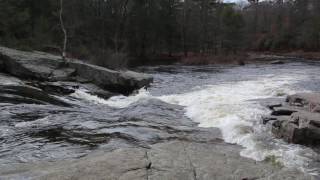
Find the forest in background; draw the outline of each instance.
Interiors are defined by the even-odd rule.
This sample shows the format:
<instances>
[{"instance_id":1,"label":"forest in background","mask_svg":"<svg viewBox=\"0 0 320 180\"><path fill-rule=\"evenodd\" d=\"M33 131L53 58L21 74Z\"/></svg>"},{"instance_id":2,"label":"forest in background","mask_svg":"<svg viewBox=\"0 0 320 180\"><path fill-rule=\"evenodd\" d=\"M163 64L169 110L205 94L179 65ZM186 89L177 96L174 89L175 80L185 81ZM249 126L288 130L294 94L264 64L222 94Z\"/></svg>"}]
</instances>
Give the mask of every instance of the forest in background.
<instances>
[{"instance_id":1,"label":"forest in background","mask_svg":"<svg viewBox=\"0 0 320 180\"><path fill-rule=\"evenodd\" d=\"M134 64L143 64L149 61L166 60L172 60L190 56L201 56L232 55L247 51L319 51L320 45L320 0L274 0L266 1L250 0L242 4L224 3L218 0L86 0L0 0L0 45L26 50L39 50L58 54L62 51L64 35L61 26L59 13L62 13L63 24L67 32L67 44L66 51L68 57L84 59L96 64L113 68L123 67Z\"/></svg>"}]
</instances>

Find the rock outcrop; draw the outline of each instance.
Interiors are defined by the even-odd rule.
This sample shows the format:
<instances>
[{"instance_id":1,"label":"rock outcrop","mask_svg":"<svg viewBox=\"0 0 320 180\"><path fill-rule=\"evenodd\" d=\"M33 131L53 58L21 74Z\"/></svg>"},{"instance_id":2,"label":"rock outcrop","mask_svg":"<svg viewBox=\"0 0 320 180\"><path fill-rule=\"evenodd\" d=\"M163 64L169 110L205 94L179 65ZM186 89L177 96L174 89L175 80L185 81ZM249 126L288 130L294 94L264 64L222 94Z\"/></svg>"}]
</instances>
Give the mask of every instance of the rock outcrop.
<instances>
[{"instance_id":1,"label":"rock outcrop","mask_svg":"<svg viewBox=\"0 0 320 180\"><path fill-rule=\"evenodd\" d=\"M127 95L140 88L148 86L152 81L152 77L145 74L128 71L116 71L82 62L78 60L72 59L62 60L61 57L41 52L28 52L20 51L3 47L0 47L0 60L1 70L14 76L24 79L42 81L84 81L92 83L106 90Z\"/></svg>"},{"instance_id":2,"label":"rock outcrop","mask_svg":"<svg viewBox=\"0 0 320 180\"><path fill-rule=\"evenodd\" d=\"M219 130L215 128L201 128L195 123L186 117L182 106L168 104L156 99L144 99L125 108L117 109L104 106L78 107L66 108L50 106L42 106L24 105L23 111L18 106L22 105L0 107L2 111L10 112L6 115L0 116L2 125L7 119L19 129L18 135L9 134L7 140L7 146L20 147L15 145L27 142L31 145L25 148L15 156L27 158L34 155L35 150L40 158L47 157L39 152L39 148L45 150L54 145L54 151L64 154L60 151L79 153L79 145L87 154L90 146L91 153L84 157L81 153L77 159L70 159L63 157L61 161L32 163L0 167L0 179L41 179L52 180L59 179L63 180L72 179L102 179L111 180L115 179L124 180L142 179L155 180L169 179L186 180L232 180L237 179L241 180L252 179L266 180L271 179L277 180L288 179L314 180L314 178L293 169L289 169L269 162L258 162L239 156L241 147L223 142ZM15 158L11 154L7 153L8 158ZM36 118L28 115L38 114ZM21 122L22 117L27 121ZM13 151L7 149L3 151Z\"/></svg>"},{"instance_id":3,"label":"rock outcrop","mask_svg":"<svg viewBox=\"0 0 320 180\"><path fill-rule=\"evenodd\" d=\"M320 99L320 93L299 93L287 97L286 102L281 105L274 105L269 106L272 111L271 116L263 118L264 123L272 123L272 131L276 137L285 139L287 142L308 145L316 146L320 145L320 115L319 111Z\"/></svg>"}]
</instances>

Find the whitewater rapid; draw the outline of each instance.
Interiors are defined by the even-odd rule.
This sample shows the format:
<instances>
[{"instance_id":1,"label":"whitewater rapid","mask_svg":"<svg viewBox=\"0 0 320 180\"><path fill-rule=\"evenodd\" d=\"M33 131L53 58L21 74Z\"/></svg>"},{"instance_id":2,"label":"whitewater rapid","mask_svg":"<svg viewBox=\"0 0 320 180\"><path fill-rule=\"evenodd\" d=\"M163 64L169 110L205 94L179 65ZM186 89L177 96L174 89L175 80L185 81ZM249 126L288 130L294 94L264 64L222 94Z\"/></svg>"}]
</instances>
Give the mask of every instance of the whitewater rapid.
<instances>
[{"instance_id":1,"label":"whitewater rapid","mask_svg":"<svg viewBox=\"0 0 320 180\"><path fill-rule=\"evenodd\" d=\"M205 84L190 83L195 85L190 87L183 87L180 91L162 94L158 90L164 87L171 82L182 76L177 73L176 78L170 78L170 73L155 74L156 77L161 77L159 81L156 81L150 91L142 89L136 94L128 97L122 96L117 96L107 100L102 99L91 95L83 90L78 90L72 95L75 97L85 99L94 103L103 104L118 108L126 107L139 100L147 98L155 98L173 104L177 104L185 107L185 112L186 116L198 123L202 127L216 127L220 129L224 140L229 143L237 144L242 146L241 156L253 159L257 161L262 161L269 157L273 158L284 166L297 168L310 174L317 175L320 169L312 165L319 155L311 149L304 146L289 144L273 137L270 131L270 127L266 126L261 123L261 117L271 112L259 102L261 99L285 97L286 95L298 92L307 92L311 90L302 85L297 88L297 84L308 81L311 76L316 79L319 69L309 65L305 72L294 73L281 69L271 69L269 73L266 68L262 68L265 72L262 73L253 68L248 70L250 74L244 74L246 69L236 68L229 69L224 72L215 73L209 76L204 76L209 80ZM184 74L191 79L202 77L210 72L201 73L201 76L193 76L192 72ZM251 77L225 78L233 75L246 75ZM181 83L186 83L185 78L181 78ZM295 64L291 69L298 68ZM216 81L210 80L212 78L216 78ZM153 90L158 92L152 94Z\"/></svg>"}]
</instances>

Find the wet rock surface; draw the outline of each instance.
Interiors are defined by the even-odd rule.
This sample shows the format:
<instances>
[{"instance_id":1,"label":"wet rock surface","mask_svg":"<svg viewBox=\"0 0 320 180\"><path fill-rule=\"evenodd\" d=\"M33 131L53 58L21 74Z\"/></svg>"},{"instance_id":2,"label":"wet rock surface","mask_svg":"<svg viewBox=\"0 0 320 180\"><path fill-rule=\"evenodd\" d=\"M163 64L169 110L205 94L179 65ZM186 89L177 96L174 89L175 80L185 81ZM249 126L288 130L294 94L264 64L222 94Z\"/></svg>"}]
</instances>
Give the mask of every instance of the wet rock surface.
<instances>
[{"instance_id":1,"label":"wet rock surface","mask_svg":"<svg viewBox=\"0 0 320 180\"><path fill-rule=\"evenodd\" d=\"M57 144L62 146L54 146L56 151L61 151L67 145L74 148L80 146L87 151L97 151L85 157L81 154L77 160L66 160L55 162L32 163L2 167L0 173L0 179L19 179L23 178L40 179L170 179L280 179L313 179L297 171L275 166L267 162L256 162L239 156L239 146L224 143L221 139L218 129L211 128L207 129L197 127L195 123L184 116L181 107L164 103L158 100L149 100L144 102L137 103L125 109L106 109L105 106L101 112L91 113L80 108L76 110L46 106L34 108L28 106L25 111L10 116L11 121L6 125L14 124L15 128L19 128L20 136L27 136L21 139L16 139L18 135L12 136L11 143L17 144L33 143L34 150L41 148L48 151L50 145ZM13 106L5 109L11 114L19 107ZM10 139L6 139L6 144L10 147ZM22 152L19 156L29 157ZM31 116L38 113L38 117Z\"/></svg>"},{"instance_id":2,"label":"wet rock surface","mask_svg":"<svg viewBox=\"0 0 320 180\"><path fill-rule=\"evenodd\" d=\"M7 157L11 159L11 153L16 153L15 151L11 151L13 147L29 143L31 149L28 149L27 154L22 151L15 156L33 157L34 150L39 150L40 157L47 156L46 147L55 144L63 145L68 144L68 149L72 151L73 148L95 149L102 145L110 149L125 147L142 147L147 148L152 144L171 140L180 139L188 141L220 141L220 132L216 129L204 129L198 128L196 123L185 117L182 107L174 105L167 104L158 100L145 100L136 103L127 108L117 109L105 106L91 104L91 108L81 106L74 104L72 108L49 105L21 104L15 105L2 104L1 108L1 112L6 112L1 114L1 126L8 126L2 133L3 149L8 151ZM57 146L55 151L60 151ZM7 136L3 135L8 132Z\"/></svg>"},{"instance_id":3,"label":"wet rock surface","mask_svg":"<svg viewBox=\"0 0 320 180\"><path fill-rule=\"evenodd\" d=\"M288 142L293 143L314 146L320 146L320 113L318 112L318 108L320 104L320 93L300 93L298 94L290 95L282 105L270 105L269 107L272 111L271 116L263 118L263 123L272 123L272 131L275 136L279 138L282 138Z\"/></svg>"},{"instance_id":4,"label":"wet rock surface","mask_svg":"<svg viewBox=\"0 0 320 180\"><path fill-rule=\"evenodd\" d=\"M112 108L107 106L91 104L90 106L83 106L75 99L69 99L69 103L72 103L72 107L67 107L54 105L32 104L14 104L0 103L0 109L1 113L0 118L1 127L8 127L1 130L1 162L0 179L129 179L225 179L314 179L294 169L289 169L267 162L258 162L240 156L239 152L241 148L236 145L229 144L222 141L220 131L215 128L199 128L197 123L192 121L184 115L184 110L182 106L168 104L156 99L143 99L125 108Z\"/></svg>"},{"instance_id":5,"label":"wet rock surface","mask_svg":"<svg viewBox=\"0 0 320 180\"><path fill-rule=\"evenodd\" d=\"M30 86L22 85L0 85L0 102L5 103L9 103L18 104L22 103L29 104L49 104L65 106L69 106L69 104L59 99L49 95L41 90Z\"/></svg>"},{"instance_id":6,"label":"wet rock surface","mask_svg":"<svg viewBox=\"0 0 320 180\"><path fill-rule=\"evenodd\" d=\"M1 157L0 179L266 179L270 178L275 179L313 179L296 170L276 166L269 162L258 162L240 156L239 152L241 148L236 145L229 144L222 141L220 131L215 128L200 128L197 123L192 121L184 115L185 111L182 106L169 104L156 99L143 99L124 108L113 108L105 105L87 104L81 103L78 99L70 97L63 99L71 106L49 103L21 103L0 102L1 150Z\"/></svg>"}]
</instances>

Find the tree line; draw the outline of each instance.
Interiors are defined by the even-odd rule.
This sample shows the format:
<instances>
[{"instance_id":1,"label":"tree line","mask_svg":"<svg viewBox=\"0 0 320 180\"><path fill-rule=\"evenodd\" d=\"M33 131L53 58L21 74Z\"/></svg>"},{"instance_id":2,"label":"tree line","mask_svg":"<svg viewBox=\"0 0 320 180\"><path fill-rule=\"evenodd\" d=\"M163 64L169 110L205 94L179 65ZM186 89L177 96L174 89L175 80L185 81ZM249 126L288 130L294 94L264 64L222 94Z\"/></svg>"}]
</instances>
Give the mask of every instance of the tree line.
<instances>
[{"instance_id":1,"label":"tree line","mask_svg":"<svg viewBox=\"0 0 320 180\"><path fill-rule=\"evenodd\" d=\"M245 50L269 51L288 50L299 50L318 51L320 44L320 2L316 0L272 0L267 1L251 0L247 1L241 5L223 2L219 0L64 0L48 0L44 1L30 0L0 0L0 44L11 47L29 50L33 49L52 52L67 52L66 56L90 60L94 63L101 65L115 68L134 63L139 63L159 58L176 58L193 55L223 55L236 54Z\"/></svg>"}]
</instances>

